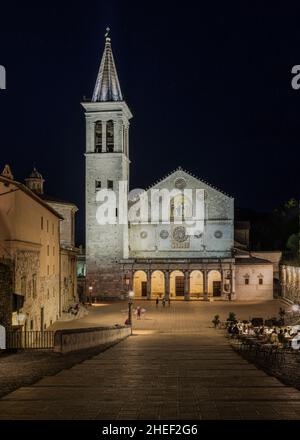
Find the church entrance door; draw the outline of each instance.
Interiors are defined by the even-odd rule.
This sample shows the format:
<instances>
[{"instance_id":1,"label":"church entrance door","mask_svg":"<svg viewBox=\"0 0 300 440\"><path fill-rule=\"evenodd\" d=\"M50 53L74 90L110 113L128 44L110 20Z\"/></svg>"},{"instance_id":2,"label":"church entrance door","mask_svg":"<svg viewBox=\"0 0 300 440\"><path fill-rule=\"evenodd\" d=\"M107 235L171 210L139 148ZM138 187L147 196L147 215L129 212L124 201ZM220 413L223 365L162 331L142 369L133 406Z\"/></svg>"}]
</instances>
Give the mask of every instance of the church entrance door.
<instances>
[{"instance_id":1,"label":"church entrance door","mask_svg":"<svg viewBox=\"0 0 300 440\"><path fill-rule=\"evenodd\" d=\"M176 296L184 296L184 276L176 276L175 281L175 292Z\"/></svg>"},{"instance_id":2,"label":"church entrance door","mask_svg":"<svg viewBox=\"0 0 300 440\"><path fill-rule=\"evenodd\" d=\"M221 281L213 281L213 296L216 297L220 297L221 295Z\"/></svg>"},{"instance_id":3,"label":"church entrance door","mask_svg":"<svg viewBox=\"0 0 300 440\"><path fill-rule=\"evenodd\" d=\"M141 296L143 297L147 297L147 281L143 281L141 284Z\"/></svg>"}]
</instances>

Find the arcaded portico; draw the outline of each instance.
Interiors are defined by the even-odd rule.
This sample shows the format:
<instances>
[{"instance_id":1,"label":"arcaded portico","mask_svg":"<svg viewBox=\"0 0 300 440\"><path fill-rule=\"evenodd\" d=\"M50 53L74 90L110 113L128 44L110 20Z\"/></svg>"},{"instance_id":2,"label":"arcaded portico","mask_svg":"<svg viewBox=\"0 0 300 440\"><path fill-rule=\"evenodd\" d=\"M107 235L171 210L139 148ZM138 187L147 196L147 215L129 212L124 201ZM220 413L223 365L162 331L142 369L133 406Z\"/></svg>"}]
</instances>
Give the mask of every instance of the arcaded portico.
<instances>
[{"instance_id":1,"label":"arcaded portico","mask_svg":"<svg viewBox=\"0 0 300 440\"><path fill-rule=\"evenodd\" d=\"M158 297L164 297L174 299L201 299L204 297L210 297L226 299L233 299L235 294L235 266L233 260L229 259L225 261L206 262L202 261L196 262L194 259L192 262L182 261L166 260L159 262L157 260L135 261L123 261L123 275L124 291L133 290L136 298L147 299L154 299Z\"/></svg>"}]
</instances>

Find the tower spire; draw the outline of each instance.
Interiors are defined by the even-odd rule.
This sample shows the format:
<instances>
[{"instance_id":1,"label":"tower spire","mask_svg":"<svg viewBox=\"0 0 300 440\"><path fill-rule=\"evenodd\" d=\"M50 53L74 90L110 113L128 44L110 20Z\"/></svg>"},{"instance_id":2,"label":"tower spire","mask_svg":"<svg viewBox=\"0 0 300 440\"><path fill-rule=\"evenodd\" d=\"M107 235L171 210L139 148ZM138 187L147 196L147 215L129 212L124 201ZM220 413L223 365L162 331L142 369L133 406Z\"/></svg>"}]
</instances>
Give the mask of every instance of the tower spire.
<instances>
[{"instance_id":1,"label":"tower spire","mask_svg":"<svg viewBox=\"0 0 300 440\"><path fill-rule=\"evenodd\" d=\"M104 52L102 58L98 75L93 95L92 102L123 101L123 98L119 81L116 68L112 51L110 35L110 29L108 26L106 30L105 39L106 39Z\"/></svg>"}]
</instances>

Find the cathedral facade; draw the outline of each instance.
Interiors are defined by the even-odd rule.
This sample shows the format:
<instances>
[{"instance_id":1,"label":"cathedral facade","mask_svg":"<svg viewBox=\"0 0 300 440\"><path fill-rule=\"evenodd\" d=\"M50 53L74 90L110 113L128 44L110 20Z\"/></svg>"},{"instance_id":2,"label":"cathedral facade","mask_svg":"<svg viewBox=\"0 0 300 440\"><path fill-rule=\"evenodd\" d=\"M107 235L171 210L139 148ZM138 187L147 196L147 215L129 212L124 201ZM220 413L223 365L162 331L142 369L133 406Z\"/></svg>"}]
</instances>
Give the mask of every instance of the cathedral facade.
<instances>
[{"instance_id":1,"label":"cathedral facade","mask_svg":"<svg viewBox=\"0 0 300 440\"><path fill-rule=\"evenodd\" d=\"M234 199L201 179L180 168L176 169L145 191L129 191L130 162L129 129L132 114L123 98L112 51L111 40L107 36L104 51L92 99L82 103L85 110L86 128L86 275L87 294L101 299L124 298L133 289L136 298L151 299L159 297L188 300L193 299L273 299L273 266L271 261L252 255L248 250L247 240L237 241L244 235L234 227ZM110 221L103 221L99 213L105 216L110 211Z\"/></svg>"}]
</instances>

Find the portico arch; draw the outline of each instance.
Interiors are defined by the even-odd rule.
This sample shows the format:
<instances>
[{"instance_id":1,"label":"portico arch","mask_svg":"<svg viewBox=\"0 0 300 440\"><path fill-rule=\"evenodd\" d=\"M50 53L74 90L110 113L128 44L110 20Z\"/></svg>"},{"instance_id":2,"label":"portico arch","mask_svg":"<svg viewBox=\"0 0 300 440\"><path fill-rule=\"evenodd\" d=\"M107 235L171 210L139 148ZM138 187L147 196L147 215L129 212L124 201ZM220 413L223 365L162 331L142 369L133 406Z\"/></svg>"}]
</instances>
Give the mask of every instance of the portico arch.
<instances>
[{"instance_id":1,"label":"portico arch","mask_svg":"<svg viewBox=\"0 0 300 440\"><path fill-rule=\"evenodd\" d=\"M203 275L201 271L199 270L195 270L190 273L190 295L196 297L202 295L203 295Z\"/></svg>"},{"instance_id":2,"label":"portico arch","mask_svg":"<svg viewBox=\"0 0 300 440\"><path fill-rule=\"evenodd\" d=\"M174 298L184 297L184 274L182 271L176 270L171 273L170 278L170 296Z\"/></svg>"},{"instance_id":3,"label":"portico arch","mask_svg":"<svg viewBox=\"0 0 300 440\"><path fill-rule=\"evenodd\" d=\"M134 293L136 298L146 298L147 296L147 274L143 271L136 271L134 274L133 283L133 287Z\"/></svg>"},{"instance_id":4,"label":"portico arch","mask_svg":"<svg viewBox=\"0 0 300 440\"><path fill-rule=\"evenodd\" d=\"M209 296L220 297L222 293L222 278L221 273L217 270L213 270L209 272L208 279L208 292Z\"/></svg>"},{"instance_id":5,"label":"portico arch","mask_svg":"<svg viewBox=\"0 0 300 440\"><path fill-rule=\"evenodd\" d=\"M158 270L152 273L151 280L151 297L155 297L159 296L160 297L164 297L165 295L165 277L163 272Z\"/></svg>"}]
</instances>

